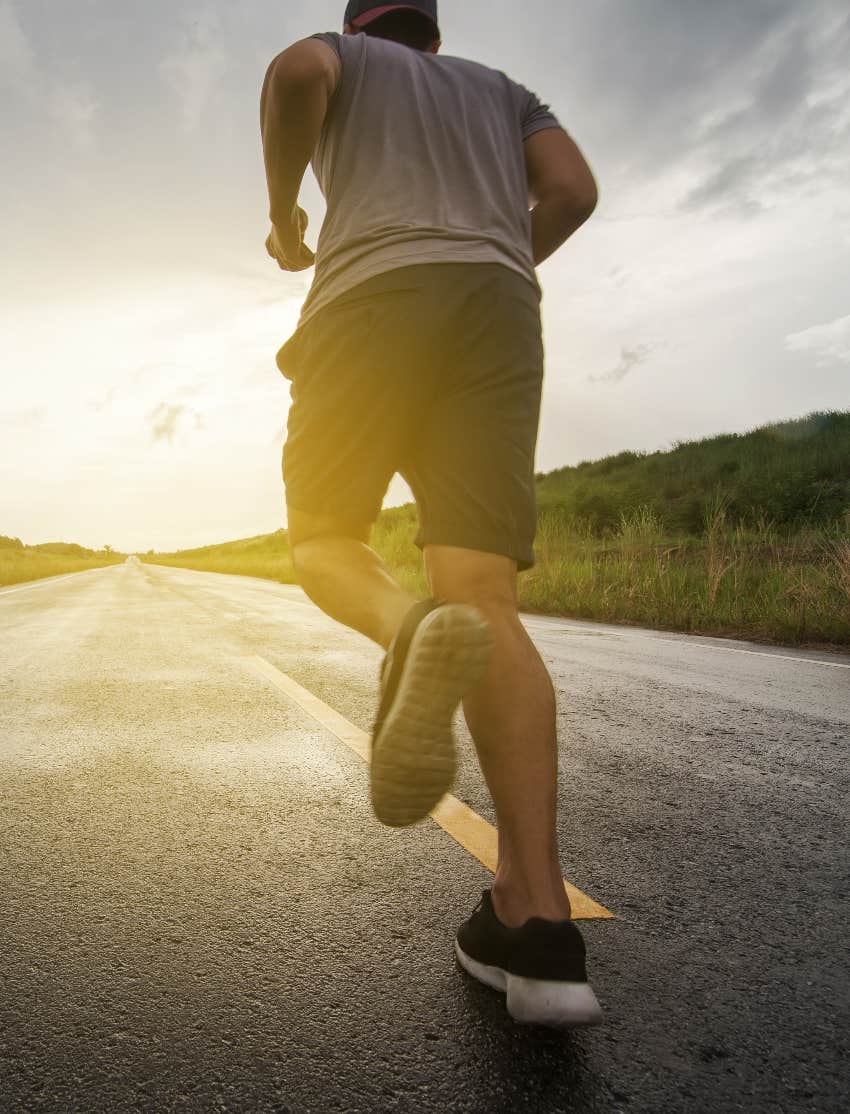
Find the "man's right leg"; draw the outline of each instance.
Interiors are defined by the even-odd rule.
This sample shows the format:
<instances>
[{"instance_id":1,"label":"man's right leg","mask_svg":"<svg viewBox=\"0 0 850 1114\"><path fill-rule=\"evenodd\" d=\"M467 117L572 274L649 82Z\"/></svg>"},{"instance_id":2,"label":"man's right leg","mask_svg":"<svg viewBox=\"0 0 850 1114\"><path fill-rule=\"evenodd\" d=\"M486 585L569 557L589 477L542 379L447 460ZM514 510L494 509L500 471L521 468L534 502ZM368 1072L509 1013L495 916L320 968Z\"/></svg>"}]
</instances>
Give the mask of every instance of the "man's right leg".
<instances>
[{"instance_id":1,"label":"man's right leg","mask_svg":"<svg viewBox=\"0 0 850 1114\"><path fill-rule=\"evenodd\" d=\"M518 617L515 562L506 557L454 547L429 545L425 548L426 566L434 595L442 600L471 604L486 617L494 638L494 647L484 679L463 699L464 712L496 810L499 836L499 860L492 895L495 912L504 925L517 926L534 916L556 921L571 917L559 861L556 828L557 790L556 710L553 686L544 664Z\"/></svg>"}]
</instances>

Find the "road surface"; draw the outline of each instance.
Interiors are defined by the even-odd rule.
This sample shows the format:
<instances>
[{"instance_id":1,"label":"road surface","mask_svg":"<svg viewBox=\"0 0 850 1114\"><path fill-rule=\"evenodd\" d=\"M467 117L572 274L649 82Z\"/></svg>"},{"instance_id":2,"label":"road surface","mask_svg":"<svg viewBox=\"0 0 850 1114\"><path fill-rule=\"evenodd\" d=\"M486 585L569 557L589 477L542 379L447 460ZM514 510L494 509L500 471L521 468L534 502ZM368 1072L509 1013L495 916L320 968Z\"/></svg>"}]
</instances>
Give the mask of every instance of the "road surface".
<instances>
[{"instance_id":1,"label":"road surface","mask_svg":"<svg viewBox=\"0 0 850 1114\"><path fill-rule=\"evenodd\" d=\"M615 917L583 920L594 986L607 1014L602 1028L569 1034L518 1028L505 1015L502 1000L458 971L450 951L454 932L490 879L486 867L432 820L405 832L384 829L369 815L366 765L355 751L374 713L379 650L324 618L295 587L133 563L0 591L0 1110L11 1111L514 1112L843 1112L850 1102L846 1053L848 1022L847 836L850 658L536 617L526 620L554 675L560 712L563 868L566 878ZM486 822L494 816L464 736L456 796Z\"/></svg>"}]
</instances>

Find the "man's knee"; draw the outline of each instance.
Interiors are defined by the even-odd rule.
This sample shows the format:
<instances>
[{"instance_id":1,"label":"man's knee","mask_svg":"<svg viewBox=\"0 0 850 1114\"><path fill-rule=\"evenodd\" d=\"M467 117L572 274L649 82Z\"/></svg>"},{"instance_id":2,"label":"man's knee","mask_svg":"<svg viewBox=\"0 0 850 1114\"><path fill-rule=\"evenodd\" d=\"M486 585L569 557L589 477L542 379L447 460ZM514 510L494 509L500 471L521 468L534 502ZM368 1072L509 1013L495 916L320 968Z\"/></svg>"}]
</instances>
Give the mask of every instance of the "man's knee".
<instances>
[{"instance_id":1,"label":"man's knee","mask_svg":"<svg viewBox=\"0 0 850 1114\"><path fill-rule=\"evenodd\" d=\"M293 564L297 577L301 580L333 560L334 550L338 548L340 539L367 543L371 527L369 523L345 521L336 517L312 514L289 507L287 535Z\"/></svg>"},{"instance_id":2,"label":"man's knee","mask_svg":"<svg viewBox=\"0 0 850 1114\"><path fill-rule=\"evenodd\" d=\"M316 547L312 543L314 539L309 539L294 543L290 542L290 550L293 567L298 582L303 585L317 565L316 555Z\"/></svg>"},{"instance_id":3,"label":"man's knee","mask_svg":"<svg viewBox=\"0 0 850 1114\"><path fill-rule=\"evenodd\" d=\"M487 613L507 613L516 615L517 609L517 562L500 555L453 547L428 545L425 550L426 566L433 595L440 600L468 603Z\"/></svg>"}]
</instances>

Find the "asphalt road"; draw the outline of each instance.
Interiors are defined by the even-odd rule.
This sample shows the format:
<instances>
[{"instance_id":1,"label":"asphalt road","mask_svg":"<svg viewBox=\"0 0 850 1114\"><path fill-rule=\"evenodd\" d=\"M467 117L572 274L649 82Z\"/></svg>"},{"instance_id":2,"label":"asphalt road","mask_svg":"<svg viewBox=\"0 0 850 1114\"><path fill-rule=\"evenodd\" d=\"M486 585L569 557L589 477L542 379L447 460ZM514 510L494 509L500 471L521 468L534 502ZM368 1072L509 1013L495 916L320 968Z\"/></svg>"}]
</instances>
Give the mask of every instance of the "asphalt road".
<instances>
[{"instance_id":1,"label":"asphalt road","mask_svg":"<svg viewBox=\"0 0 850 1114\"><path fill-rule=\"evenodd\" d=\"M259 656L367 731L374 708L379 650L321 616L296 589L265 582L131 564L0 591L0 1110L10 1111L557 1112L827 1112L848 1110L848 738L850 734L850 658L539 618L527 622L556 679L560 708L563 866L566 877L616 914L613 920L583 920L595 988L607 1014L603 1027L571 1034L519 1028L507 1018L500 998L459 972L451 954L453 934L489 881L486 869L431 821L406 832L383 829L369 815L365 763L250 665ZM457 795L486 819L494 819L466 738Z\"/></svg>"}]
</instances>

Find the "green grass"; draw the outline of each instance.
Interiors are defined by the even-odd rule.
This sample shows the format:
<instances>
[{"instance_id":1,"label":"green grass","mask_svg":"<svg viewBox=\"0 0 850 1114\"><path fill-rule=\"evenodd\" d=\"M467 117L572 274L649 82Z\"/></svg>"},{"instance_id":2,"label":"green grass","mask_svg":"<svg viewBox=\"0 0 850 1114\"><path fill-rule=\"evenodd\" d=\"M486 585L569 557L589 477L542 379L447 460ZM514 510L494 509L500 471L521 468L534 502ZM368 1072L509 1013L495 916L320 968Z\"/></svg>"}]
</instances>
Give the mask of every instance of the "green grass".
<instances>
[{"instance_id":1,"label":"green grass","mask_svg":"<svg viewBox=\"0 0 850 1114\"><path fill-rule=\"evenodd\" d=\"M850 536L842 532L801 531L791 536L780 535L768 527L761 531L738 526L732 530L721 523L700 538L640 538L633 526L645 514L642 510L623 520L620 531L605 540L574 535L557 515L546 515L541 521L538 565L522 584L522 600L525 608L575 617L784 643L850 645Z\"/></svg>"},{"instance_id":2,"label":"green grass","mask_svg":"<svg viewBox=\"0 0 850 1114\"><path fill-rule=\"evenodd\" d=\"M827 413L753 431L679 445L669 452L647 454L627 453L538 476L539 523L536 567L520 578L520 605L527 610L571 617L793 644L850 646L850 413ZM276 534L169 555L148 555L160 563L295 582L285 531ZM427 592L420 553L413 544L417 521L414 506L384 510L371 540L398 580L416 594Z\"/></svg>"},{"instance_id":3,"label":"green grass","mask_svg":"<svg viewBox=\"0 0 850 1114\"><path fill-rule=\"evenodd\" d=\"M18 539L0 536L0 587L116 564L124 560L124 555L88 550L83 547L65 543L48 543L37 546L25 546Z\"/></svg>"},{"instance_id":4,"label":"green grass","mask_svg":"<svg viewBox=\"0 0 850 1114\"><path fill-rule=\"evenodd\" d=\"M141 559L157 564L194 569L201 571L235 574L273 580L283 583L296 583L286 532L280 531L273 534L167 554L150 552Z\"/></svg>"},{"instance_id":5,"label":"green grass","mask_svg":"<svg viewBox=\"0 0 850 1114\"><path fill-rule=\"evenodd\" d=\"M559 510L542 511L538 530L535 567L520 578L520 603L523 610L603 622L637 624L657 628L781 643L850 646L850 534L844 526L782 534L765 519L758 526L730 525L722 505L699 537L668 536L662 522L648 506L623 516L617 529L598 536L588 529L576 530L575 523ZM382 515L372 540L398 579L414 592L426 592L419 551L411 544L415 514L413 508L402 508Z\"/></svg>"}]
</instances>

